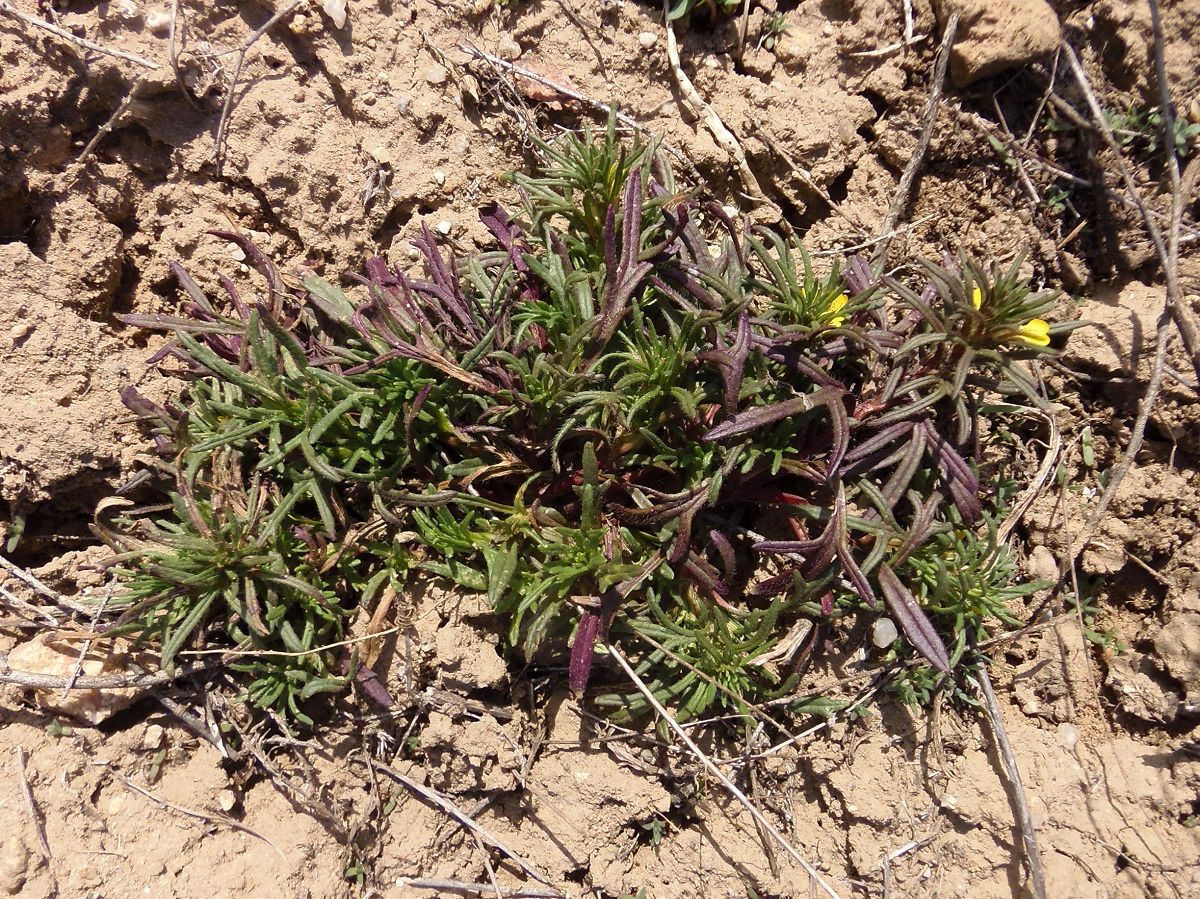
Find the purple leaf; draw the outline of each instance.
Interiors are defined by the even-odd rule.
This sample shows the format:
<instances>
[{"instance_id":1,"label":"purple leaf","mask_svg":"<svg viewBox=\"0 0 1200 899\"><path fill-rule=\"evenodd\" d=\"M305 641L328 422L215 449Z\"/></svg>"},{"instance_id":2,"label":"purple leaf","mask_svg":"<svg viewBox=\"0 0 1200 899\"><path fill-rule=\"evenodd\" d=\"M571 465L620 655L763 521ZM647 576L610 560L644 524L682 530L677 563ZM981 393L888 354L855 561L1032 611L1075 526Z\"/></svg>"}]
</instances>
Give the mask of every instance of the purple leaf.
<instances>
[{"instance_id":1,"label":"purple leaf","mask_svg":"<svg viewBox=\"0 0 1200 899\"><path fill-rule=\"evenodd\" d=\"M753 408L734 417L709 431L705 436L705 440L722 440L747 433L782 420L813 410L818 406L840 401L846 391L840 388L822 387L816 392L770 405Z\"/></svg>"},{"instance_id":2,"label":"purple leaf","mask_svg":"<svg viewBox=\"0 0 1200 899\"><path fill-rule=\"evenodd\" d=\"M886 563L881 563L878 573L878 580L888 606L900 625L906 637L916 650L943 674L951 674L951 664L941 639L926 615L910 592Z\"/></svg>"},{"instance_id":3,"label":"purple leaf","mask_svg":"<svg viewBox=\"0 0 1200 899\"><path fill-rule=\"evenodd\" d=\"M374 670L366 666L359 666L355 673L355 680L363 690L366 696L379 705L385 708L393 708L396 702L389 693L383 683Z\"/></svg>"},{"instance_id":4,"label":"purple leaf","mask_svg":"<svg viewBox=\"0 0 1200 899\"><path fill-rule=\"evenodd\" d=\"M585 610L582 614L571 647L569 665L569 687L576 696L582 695L587 685L594 656L595 643L599 632L600 618L595 612Z\"/></svg>"}]
</instances>

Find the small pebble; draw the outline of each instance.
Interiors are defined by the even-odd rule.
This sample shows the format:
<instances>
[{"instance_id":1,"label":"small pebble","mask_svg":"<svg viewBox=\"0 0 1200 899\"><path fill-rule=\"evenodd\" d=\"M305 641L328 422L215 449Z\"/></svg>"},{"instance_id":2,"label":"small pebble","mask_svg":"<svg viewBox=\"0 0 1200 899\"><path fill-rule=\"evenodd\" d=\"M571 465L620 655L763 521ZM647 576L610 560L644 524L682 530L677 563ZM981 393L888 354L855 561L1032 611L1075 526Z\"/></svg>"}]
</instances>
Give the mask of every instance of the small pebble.
<instances>
[{"instance_id":1,"label":"small pebble","mask_svg":"<svg viewBox=\"0 0 1200 899\"><path fill-rule=\"evenodd\" d=\"M1069 751L1074 751L1080 736L1078 728L1074 725L1068 722L1059 723L1058 729L1060 742Z\"/></svg>"},{"instance_id":2,"label":"small pebble","mask_svg":"<svg viewBox=\"0 0 1200 899\"><path fill-rule=\"evenodd\" d=\"M448 76L447 70L441 65L434 64L425 69L424 74L425 79L430 85L437 86L445 84Z\"/></svg>"},{"instance_id":3,"label":"small pebble","mask_svg":"<svg viewBox=\"0 0 1200 899\"><path fill-rule=\"evenodd\" d=\"M657 35L652 32L644 31L638 34L638 41L641 47L645 50L649 50L655 47L658 41Z\"/></svg>"},{"instance_id":4,"label":"small pebble","mask_svg":"<svg viewBox=\"0 0 1200 899\"><path fill-rule=\"evenodd\" d=\"M446 183L447 177L446 173L441 170L435 170L432 176L435 183L440 187Z\"/></svg>"},{"instance_id":5,"label":"small pebble","mask_svg":"<svg viewBox=\"0 0 1200 899\"><path fill-rule=\"evenodd\" d=\"M164 729L161 725L155 724L150 724L146 729L143 736L142 748L147 751L151 751L160 748L164 741L165 735Z\"/></svg>"},{"instance_id":6,"label":"small pebble","mask_svg":"<svg viewBox=\"0 0 1200 899\"><path fill-rule=\"evenodd\" d=\"M513 61L519 58L522 53L522 48L511 35L506 33L499 38L497 49L497 55L506 60Z\"/></svg>"},{"instance_id":7,"label":"small pebble","mask_svg":"<svg viewBox=\"0 0 1200 899\"><path fill-rule=\"evenodd\" d=\"M246 253L241 247L236 244L230 243L229 246L228 254L234 261L241 262L247 258Z\"/></svg>"},{"instance_id":8,"label":"small pebble","mask_svg":"<svg viewBox=\"0 0 1200 899\"><path fill-rule=\"evenodd\" d=\"M171 20L171 16L169 12L165 10L155 10L147 14L146 19L146 26L155 36L165 36L169 33Z\"/></svg>"},{"instance_id":9,"label":"small pebble","mask_svg":"<svg viewBox=\"0 0 1200 899\"><path fill-rule=\"evenodd\" d=\"M888 617L881 617L875 621L872 627L872 641L877 648L884 649L891 645L898 638L898 631L895 624Z\"/></svg>"},{"instance_id":10,"label":"small pebble","mask_svg":"<svg viewBox=\"0 0 1200 899\"><path fill-rule=\"evenodd\" d=\"M453 224L448 220L441 220L436 224L435 229L440 235L444 237L449 235L453 228Z\"/></svg>"},{"instance_id":11,"label":"small pebble","mask_svg":"<svg viewBox=\"0 0 1200 899\"><path fill-rule=\"evenodd\" d=\"M344 28L347 19L346 6L346 0L323 0L322 7L324 11L330 18L336 28L340 29Z\"/></svg>"},{"instance_id":12,"label":"small pebble","mask_svg":"<svg viewBox=\"0 0 1200 899\"><path fill-rule=\"evenodd\" d=\"M387 165L391 163L392 159L389 149L383 145L378 145L370 150L370 154L375 161L381 165Z\"/></svg>"},{"instance_id":13,"label":"small pebble","mask_svg":"<svg viewBox=\"0 0 1200 899\"><path fill-rule=\"evenodd\" d=\"M228 813L234 809L237 803L237 796L231 789L226 789L219 792L216 798L217 804L223 812Z\"/></svg>"}]
</instances>

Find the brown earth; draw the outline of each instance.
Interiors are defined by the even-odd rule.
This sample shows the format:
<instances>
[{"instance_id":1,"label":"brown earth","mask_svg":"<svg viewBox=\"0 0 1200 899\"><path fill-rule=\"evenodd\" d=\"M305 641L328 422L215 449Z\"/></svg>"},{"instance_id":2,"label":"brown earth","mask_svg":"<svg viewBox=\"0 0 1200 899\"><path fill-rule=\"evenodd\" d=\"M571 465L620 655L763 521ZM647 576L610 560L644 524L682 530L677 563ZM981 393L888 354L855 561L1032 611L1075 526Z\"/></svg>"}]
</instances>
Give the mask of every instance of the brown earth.
<instances>
[{"instance_id":1,"label":"brown earth","mask_svg":"<svg viewBox=\"0 0 1200 899\"><path fill-rule=\"evenodd\" d=\"M1063 473L1031 509L1018 546L1030 578L1051 575L1129 437L1164 294L1132 212L1083 187L1058 200L1043 167L1027 164L1028 188L977 127L1025 129L1044 92L1029 47L1053 48L1058 26L1074 40L1112 110L1154 102L1150 20L1142 3L914 2L910 46L900 0L755 2L738 64L738 20L679 27L682 57L697 88L741 141L760 186L780 210L751 207L734 164L674 90L655 2L351 0L343 29L313 3L266 33L248 53L218 166L214 137L236 49L282 2L179 2L179 85L168 63L169 2L14 2L11 6L159 66L152 71L0 15L0 491L0 535L25 527L13 558L57 590L83 598L103 596L102 551L86 530L94 507L136 471L146 449L117 395L128 383L157 398L179 389L146 362L159 340L119 324L117 314L172 312L180 302L168 264L179 260L204 287L248 273L241 252L209 230L247 232L292 275L311 270L335 280L375 252L408 266L410 240L426 222L463 250L484 239L476 207L510 192L502 174L525 163L523 127L578 124L590 116L574 103L515 85L460 49L476 45L623 109L679 152L681 173L723 203L792 223L823 262L876 237L918 134L941 24L957 9L962 29L946 103L892 259L957 250L1004 259L1027 247L1029 275L1076 295L1061 311L1096 323L1069 338L1061 366L1045 372L1065 429ZM205 730L214 713L181 687L165 695L190 710L205 740L149 697L94 729L54 719L32 694L9 687L0 707L0 893L27 896L323 897L460 895L404 885L412 878L536 884L405 788L381 766L441 792L569 896L808 897L809 879L780 852L768 853L753 823L695 763L649 731L630 733L600 721L544 678L530 682L506 668L485 602L429 589L420 600L411 633L384 648L392 693L412 700L381 717L345 699L336 726L298 745L260 730L256 759ZM1195 449L1200 423L1190 365L1178 352L1144 451L1080 565L1095 607L998 648L994 677L1030 801L1052 897L1200 897L1200 498ZM1026 895L1020 842L989 732L970 709L915 713L886 699L754 764L753 796L842 896L1001 897ZM1200 3L1165 3L1168 77L1183 112L1200 120ZM1076 131L1035 128L1035 151L1095 183L1109 160ZM13 577L4 580L0 650L26 640L34 629L19 604L38 598ZM871 665L871 646L820 665L803 689L816 691ZM780 10L790 27L771 48L758 44L769 13ZM1200 265L1187 258L1182 271L1194 304ZM719 758L741 754L712 735L705 745ZM1138 172L1160 210L1154 165ZM132 96L85 161L81 152ZM1044 450L1029 442L1031 472Z\"/></svg>"}]
</instances>

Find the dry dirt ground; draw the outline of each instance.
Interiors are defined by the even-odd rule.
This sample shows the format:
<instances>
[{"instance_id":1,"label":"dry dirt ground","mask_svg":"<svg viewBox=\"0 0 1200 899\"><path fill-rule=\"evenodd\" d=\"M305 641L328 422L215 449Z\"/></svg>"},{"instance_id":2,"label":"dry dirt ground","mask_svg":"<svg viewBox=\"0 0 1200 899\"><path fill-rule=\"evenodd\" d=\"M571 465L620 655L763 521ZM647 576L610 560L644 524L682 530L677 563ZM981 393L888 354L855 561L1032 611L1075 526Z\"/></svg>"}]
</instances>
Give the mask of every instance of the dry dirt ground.
<instances>
[{"instance_id":1,"label":"dry dirt ground","mask_svg":"<svg viewBox=\"0 0 1200 899\"><path fill-rule=\"evenodd\" d=\"M87 526L96 505L135 471L144 445L117 398L128 383L159 398L179 389L146 363L158 340L119 324L117 314L171 312L180 301L167 263L180 260L204 286L247 272L241 253L209 230L249 232L291 275L307 269L336 280L375 252L408 266L410 240L425 221L463 249L483 238L476 207L509 191L502 175L527 162L525 127L576 127L590 116L580 105L467 57L468 44L509 59L627 112L679 151L684 176L724 203L792 224L824 261L877 235L917 136L941 26L927 0L912 0L908 44L902 0L756 1L739 62L738 18L679 28L684 68L742 144L761 190L777 208L753 203L728 154L686 107L668 69L660 11L654 2L351 0L341 28L313 2L273 27L248 51L219 160L214 141L238 46L285 4L278 0L180 0L173 30L170 2L13 2L0 5L0 535L25 528L12 558L62 594L98 598L106 588ZM530 679L504 664L487 610L478 600L429 590L419 604L413 639L388 648L410 676L391 687L413 701L383 717L344 700L330 729L297 745L257 729L258 743L221 750L195 734L213 715L183 683L165 693L198 729L148 696L96 729L54 718L30 692L10 689L0 703L0 893L34 897L295 897L463 895L408 884L414 878L502 885L480 895L537 895L538 883L399 783L398 776L439 790L567 896L727 897L812 896L809 879L781 853L769 854L749 817L654 729L629 734L595 719L548 677ZM1081 566L1090 607L997 649L994 675L1041 844L1050 897L1200 897L1200 498L1195 449L1200 423L1189 364L1178 354L1140 459ZM1025 246L1032 277L1070 292L1075 314L1097 324L1070 337L1061 367L1046 373L1064 423L1065 460L1018 535L1026 575L1050 575L1128 437L1164 292L1131 211L1094 188L1105 176L1106 156L1044 101L1054 63L1006 69L1008 51L1056 45L1057 25L1042 3L945 4L966 11L944 104L892 261L957 249L1002 259ZM753 796L843 896L1002 897L1025 895L1023 853L992 741L970 709L913 712L884 697L753 766ZM1141 1L1056 2L1054 11L1113 111L1154 104L1149 11ZM1186 121L1199 119L1200 2L1164 2L1168 78ZM864 642L818 666L806 690L833 683L847 699L866 683ZM6 578L0 651L45 626L27 607L39 597ZM16 20L14 8L146 63L98 52ZM1152 196L1161 174L1137 135L1130 142L1143 186ZM760 40L774 11L790 26L769 48ZM1029 128L1030 156L995 149ZM1195 260L1184 258L1185 291L1197 293ZM1054 180L1047 160L1088 183ZM739 752L707 736L715 756ZM1030 440L1031 471L1045 448Z\"/></svg>"}]
</instances>

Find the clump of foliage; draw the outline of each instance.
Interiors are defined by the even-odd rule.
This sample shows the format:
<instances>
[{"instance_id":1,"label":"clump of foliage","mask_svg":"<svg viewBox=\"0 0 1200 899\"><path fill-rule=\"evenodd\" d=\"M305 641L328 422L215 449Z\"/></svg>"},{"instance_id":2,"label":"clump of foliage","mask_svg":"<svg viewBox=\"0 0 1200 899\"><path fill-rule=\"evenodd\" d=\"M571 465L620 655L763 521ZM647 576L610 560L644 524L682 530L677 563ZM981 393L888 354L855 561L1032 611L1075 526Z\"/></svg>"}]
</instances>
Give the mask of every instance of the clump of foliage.
<instances>
[{"instance_id":1,"label":"clump of foliage","mask_svg":"<svg viewBox=\"0 0 1200 899\"><path fill-rule=\"evenodd\" d=\"M174 332L158 360L176 359L191 382L179 406L153 404L130 388L125 401L151 428L172 501L167 515L105 528L124 578L122 629L160 640L165 667L187 647L239 647L251 703L306 722L303 700L358 680L386 700L343 642L351 616L418 576L436 575L486 595L506 626L508 641L528 655L560 646L572 688L583 691L604 637L622 638L654 691L685 717L788 693L794 686L800 624L891 611L909 648L949 675L990 620L1008 621L1010 568L988 520L996 501L976 474L981 416L1002 414L1006 404L980 405L983 393L1040 402L1022 361L1049 351L1051 293L1029 291L1013 266L1002 272L969 262L923 266L928 282L917 291L853 258L845 271L818 275L803 248L768 229L745 229L683 190L654 146L622 144L611 127L602 135L567 135L541 146L537 171L513 176L522 202L514 214L492 204L480 211L495 248L450 259L426 228L415 242L425 261L420 278L369 259L356 296L314 276L291 286L253 243L228 232L265 280L265 295L252 297L222 278L227 303L217 306L178 265L173 270L188 300L182 317L130 316L127 321ZM616 714L638 714L640 699L614 689L597 697Z\"/></svg>"}]
</instances>

